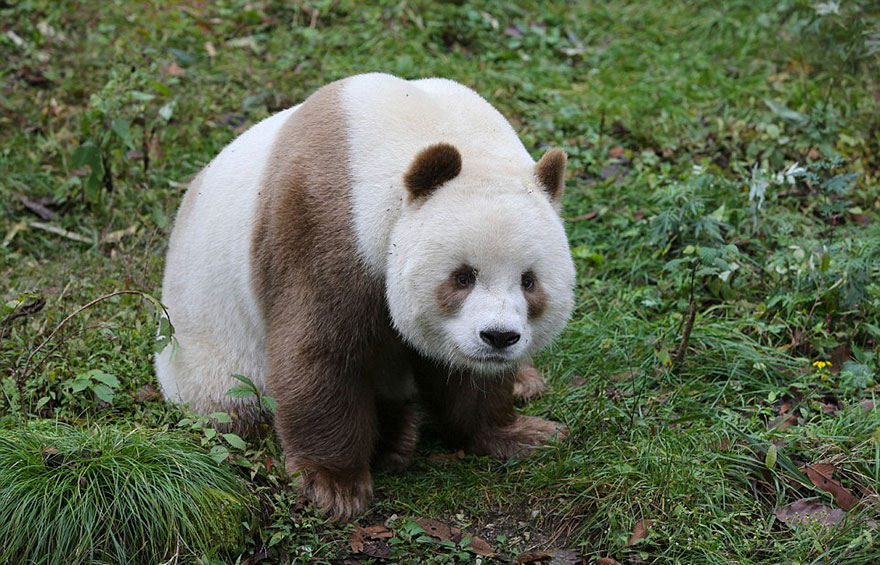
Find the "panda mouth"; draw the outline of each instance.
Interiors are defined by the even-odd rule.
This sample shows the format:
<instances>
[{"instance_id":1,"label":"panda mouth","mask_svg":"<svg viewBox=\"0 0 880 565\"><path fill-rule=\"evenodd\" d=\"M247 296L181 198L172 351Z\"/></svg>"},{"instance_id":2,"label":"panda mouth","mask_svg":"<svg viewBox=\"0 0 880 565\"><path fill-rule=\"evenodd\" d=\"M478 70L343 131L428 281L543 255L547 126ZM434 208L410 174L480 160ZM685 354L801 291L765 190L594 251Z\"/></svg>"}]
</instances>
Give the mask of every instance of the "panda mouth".
<instances>
[{"instance_id":1,"label":"panda mouth","mask_svg":"<svg viewBox=\"0 0 880 565\"><path fill-rule=\"evenodd\" d=\"M483 355L473 355L467 356L472 363L484 365L495 366L509 365L516 360L513 357L496 354L487 354Z\"/></svg>"}]
</instances>

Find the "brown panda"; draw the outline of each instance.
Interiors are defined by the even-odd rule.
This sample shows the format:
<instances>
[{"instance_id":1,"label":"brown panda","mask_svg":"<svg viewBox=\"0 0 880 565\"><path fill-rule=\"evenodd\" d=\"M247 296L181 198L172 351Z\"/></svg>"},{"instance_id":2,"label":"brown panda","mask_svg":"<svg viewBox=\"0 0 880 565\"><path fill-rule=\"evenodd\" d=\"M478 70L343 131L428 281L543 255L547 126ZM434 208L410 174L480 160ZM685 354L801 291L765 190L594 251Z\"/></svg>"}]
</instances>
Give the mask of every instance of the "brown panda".
<instances>
[{"instance_id":1,"label":"brown panda","mask_svg":"<svg viewBox=\"0 0 880 565\"><path fill-rule=\"evenodd\" d=\"M399 469L411 460L419 425L412 400L416 395L449 439L477 452L506 458L557 433L558 424L514 412L513 389L517 367L532 371L525 385L541 386L527 359L550 343L564 328L573 306L574 269L558 208L563 190L565 154L553 148L535 164L508 122L486 101L465 86L446 79L403 80L386 74L365 74L337 81L318 90L301 104L263 120L233 141L194 179L180 207L168 250L163 295L180 347L157 354L156 369L165 397L205 413L224 409L246 417L249 406L224 394L237 383L231 375L243 374L278 401L275 422L290 472L299 472L305 493L324 511L342 520L366 510L372 494L371 463Z\"/></svg>"}]
</instances>

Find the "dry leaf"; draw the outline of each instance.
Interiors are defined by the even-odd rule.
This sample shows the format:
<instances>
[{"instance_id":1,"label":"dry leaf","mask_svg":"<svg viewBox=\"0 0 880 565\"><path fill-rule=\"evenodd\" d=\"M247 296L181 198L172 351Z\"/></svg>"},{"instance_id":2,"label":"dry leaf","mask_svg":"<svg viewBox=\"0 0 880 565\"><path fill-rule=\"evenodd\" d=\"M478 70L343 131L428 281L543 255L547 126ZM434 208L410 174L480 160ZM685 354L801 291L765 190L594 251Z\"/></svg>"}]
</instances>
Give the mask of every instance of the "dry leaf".
<instances>
[{"instance_id":1,"label":"dry leaf","mask_svg":"<svg viewBox=\"0 0 880 565\"><path fill-rule=\"evenodd\" d=\"M363 528L363 535L371 539L387 539L394 536L394 532L390 530L383 524L375 524Z\"/></svg>"},{"instance_id":2,"label":"dry leaf","mask_svg":"<svg viewBox=\"0 0 880 565\"><path fill-rule=\"evenodd\" d=\"M597 559L594 563L594 565L621 565L619 562L612 558L605 557Z\"/></svg>"},{"instance_id":3,"label":"dry leaf","mask_svg":"<svg viewBox=\"0 0 880 565\"><path fill-rule=\"evenodd\" d=\"M364 551L363 529L359 525L355 524L355 529L352 533L349 540L349 547L353 553L360 553Z\"/></svg>"},{"instance_id":4,"label":"dry leaf","mask_svg":"<svg viewBox=\"0 0 880 565\"><path fill-rule=\"evenodd\" d=\"M143 385L137 390L136 395L136 401L142 403L153 399L157 399L161 398L161 394L156 390L154 386L150 385Z\"/></svg>"},{"instance_id":5,"label":"dry leaf","mask_svg":"<svg viewBox=\"0 0 880 565\"><path fill-rule=\"evenodd\" d=\"M780 521L791 525L813 523L819 523L827 525L833 525L839 523L846 513L843 510L830 508L830 507L815 501L801 499L789 505L778 509L775 514Z\"/></svg>"},{"instance_id":6,"label":"dry leaf","mask_svg":"<svg viewBox=\"0 0 880 565\"><path fill-rule=\"evenodd\" d=\"M593 211L591 212L572 217L568 217L564 218L565 221L572 222L583 220L588 220L596 218L598 215L598 211Z\"/></svg>"},{"instance_id":7,"label":"dry leaf","mask_svg":"<svg viewBox=\"0 0 880 565\"><path fill-rule=\"evenodd\" d=\"M483 556L493 556L494 554L490 545L484 540L477 536L473 536L470 541L469 546L476 554Z\"/></svg>"},{"instance_id":8,"label":"dry leaf","mask_svg":"<svg viewBox=\"0 0 880 565\"><path fill-rule=\"evenodd\" d=\"M863 409L867 411L871 411L874 410L875 404L873 400L869 399L863 399L863 400L859 402L859 406Z\"/></svg>"},{"instance_id":9,"label":"dry leaf","mask_svg":"<svg viewBox=\"0 0 880 565\"><path fill-rule=\"evenodd\" d=\"M838 481L832 478L835 469L833 465L824 463L819 463L806 466L805 472L812 483L819 489L831 493L834 497L836 504L845 510L851 509L854 505L856 501L854 495Z\"/></svg>"},{"instance_id":10,"label":"dry leaf","mask_svg":"<svg viewBox=\"0 0 880 565\"><path fill-rule=\"evenodd\" d=\"M442 541L451 541L452 538L452 534L450 526L444 523L434 520L426 518L419 518L415 520L425 531L429 535L439 539Z\"/></svg>"},{"instance_id":11,"label":"dry leaf","mask_svg":"<svg viewBox=\"0 0 880 565\"><path fill-rule=\"evenodd\" d=\"M648 530L652 527L654 521L642 519L636 523L632 534L627 542L627 546L632 546L640 540L646 538L648 534Z\"/></svg>"}]
</instances>

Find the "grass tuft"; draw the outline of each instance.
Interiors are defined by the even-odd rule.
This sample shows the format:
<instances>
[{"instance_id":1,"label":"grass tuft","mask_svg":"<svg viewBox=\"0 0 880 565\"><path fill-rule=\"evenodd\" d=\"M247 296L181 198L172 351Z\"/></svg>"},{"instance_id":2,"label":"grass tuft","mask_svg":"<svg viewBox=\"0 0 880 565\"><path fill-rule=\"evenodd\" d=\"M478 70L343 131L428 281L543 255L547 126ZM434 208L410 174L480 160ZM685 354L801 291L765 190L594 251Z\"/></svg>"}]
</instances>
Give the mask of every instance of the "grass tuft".
<instances>
[{"instance_id":1,"label":"grass tuft","mask_svg":"<svg viewBox=\"0 0 880 565\"><path fill-rule=\"evenodd\" d=\"M45 564L110 563L141 563L234 550L243 542L242 521L249 519L253 506L251 495L229 466L218 465L201 448L168 433L135 429L125 430L108 426L85 430L56 422L0 430L0 563L23 562Z\"/></svg>"}]
</instances>

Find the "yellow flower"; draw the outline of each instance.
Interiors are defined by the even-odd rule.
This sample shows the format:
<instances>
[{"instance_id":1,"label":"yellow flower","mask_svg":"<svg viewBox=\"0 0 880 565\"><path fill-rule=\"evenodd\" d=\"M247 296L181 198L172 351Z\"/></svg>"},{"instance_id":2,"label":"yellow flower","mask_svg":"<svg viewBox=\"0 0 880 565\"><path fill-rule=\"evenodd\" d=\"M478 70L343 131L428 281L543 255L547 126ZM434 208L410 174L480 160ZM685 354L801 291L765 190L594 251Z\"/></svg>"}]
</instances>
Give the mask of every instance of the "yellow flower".
<instances>
[{"instance_id":1,"label":"yellow flower","mask_svg":"<svg viewBox=\"0 0 880 565\"><path fill-rule=\"evenodd\" d=\"M819 368L819 369L823 369L827 366L828 366L832 365L830 361L816 361L812 363L813 366Z\"/></svg>"}]
</instances>

